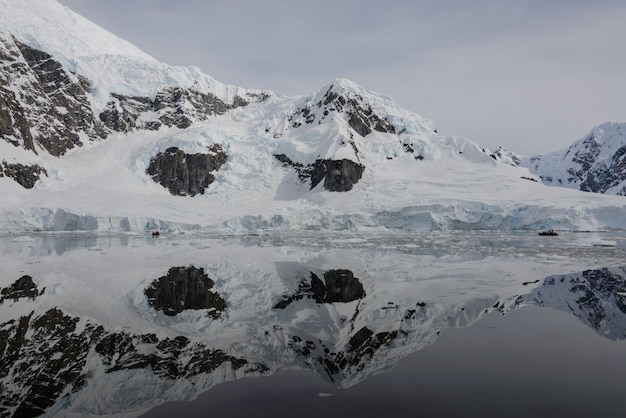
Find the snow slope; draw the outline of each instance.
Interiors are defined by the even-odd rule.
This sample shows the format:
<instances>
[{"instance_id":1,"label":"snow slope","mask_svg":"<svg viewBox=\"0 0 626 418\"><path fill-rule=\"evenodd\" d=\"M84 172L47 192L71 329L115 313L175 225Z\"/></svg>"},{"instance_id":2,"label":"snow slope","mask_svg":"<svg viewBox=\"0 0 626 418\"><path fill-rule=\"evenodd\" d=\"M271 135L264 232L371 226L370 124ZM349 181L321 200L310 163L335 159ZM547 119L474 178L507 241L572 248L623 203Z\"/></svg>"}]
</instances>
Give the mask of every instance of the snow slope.
<instances>
[{"instance_id":1,"label":"snow slope","mask_svg":"<svg viewBox=\"0 0 626 418\"><path fill-rule=\"evenodd\" d=\"M51 0L1 0L0 27L28 45L45 50L68 69L88 78L92 84L90 100L95 116L110 103L113 94L151 99L166 87L178 87L211 94L231 104L237 97L258 98L245 105L195 119L184 129L162 126L156 131L134 129L127 133L109 131L106 141L85 141L59 158L44 154L34 156L3 144L1 158L40 164L47 172L32 189L22 190L6 177L0 177L0 192L7 197L0 202L0 232L59 231L124 232L143 233L157 228L165 232L235 232L271 229L284 230L389 228L398 229L551 229L594 230L626 228L626 202L621 198L544 187L529 171L495 161L486 150L468 139L439 135L433 122L399 107L392 99L340 78L305 97L289 97L224 85L194 68L173 67L163 64ZM173 196L145 173L154 155L175 146L188 153L202 152L215 143L222 145L228 160L215 174L216 179L203 194L192 197ZM297 169L320 161L348 161L364 167L363 175L349 192L329 192L320 184L313 188L299 177ZM141 111L138 117L144 121L156 117L154 111ZM294 165L281 163L275 156L286 155Z\"/></svg>"},{"instance_id":2,"label":"snow slope","mask_svg":"<svg viewBox=\"0 0 626 418\"><path fill-rule=\"evenodd\" d=\"M200 88L217 93L222 98L235 97L238 88L221 83L193 67L174 67L161 63L135 46L96 25L54 0L1 0L0 28L12 34L20 41L34 48L39 49L53 56L69 70L87 77L94 84L93 101L95 110L102 110L112 92L132 96L153 95L166 86L182 86L187 87L195 84Z\"/></svg>"}]
</instances>

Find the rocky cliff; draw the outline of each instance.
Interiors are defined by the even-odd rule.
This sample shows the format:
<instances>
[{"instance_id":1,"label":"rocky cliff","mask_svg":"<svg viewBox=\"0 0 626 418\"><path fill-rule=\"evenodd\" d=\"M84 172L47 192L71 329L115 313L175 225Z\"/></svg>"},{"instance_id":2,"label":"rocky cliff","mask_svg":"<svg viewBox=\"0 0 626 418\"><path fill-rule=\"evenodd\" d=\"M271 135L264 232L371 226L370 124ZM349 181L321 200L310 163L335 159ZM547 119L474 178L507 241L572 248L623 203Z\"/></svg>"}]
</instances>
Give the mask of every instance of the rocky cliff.
<instances>
[{"instance_id":1,"label":"rocky cliff","mask_svg":"<svg viewBox=\"0 0 626 418\"><path fill-rule=\"evenodd\" d=\"M16 40L9 34L3 31L0 35L0 105L0 138L16 146L22 147L35 153L45 152L55 156L62 155L86 140L91 141L106 138L106 132L92 111L88 96L91 86L88 80L67 70L49 54L26 45Z\"/></svg>"}]
</instances>

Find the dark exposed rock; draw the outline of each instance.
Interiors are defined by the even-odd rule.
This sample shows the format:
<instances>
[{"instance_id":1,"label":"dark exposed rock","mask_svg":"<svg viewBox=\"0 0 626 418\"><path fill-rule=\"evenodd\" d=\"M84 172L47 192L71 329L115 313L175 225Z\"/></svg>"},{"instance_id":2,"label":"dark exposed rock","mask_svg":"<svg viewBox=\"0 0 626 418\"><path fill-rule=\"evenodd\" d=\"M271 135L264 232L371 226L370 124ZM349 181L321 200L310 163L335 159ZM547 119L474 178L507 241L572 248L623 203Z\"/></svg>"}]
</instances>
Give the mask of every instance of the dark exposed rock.
<instances>
[{"instance_id":1,"label":"dark exposed rock","mask_svg":"<svg viewBox=\"0 0 626 418\"><path fill-rule=\"evenodd\" d=\"M14 40L11 42L1 42L0 47L0 110L0 137L15 145L23 147L36 153L39 147L54 156L62 155L68 150L81 145L80 133L92 140L104 138L107 134L94 116L87 96L90 86L86 79L69 72L48 54Z\"/></svg>"},{"instance_id":2,"label":"dark exposed rock","mask_svg":"<svg viewBox=\"0 0 626 418\"><path fill-rule=\"evenodd\" d=\"M133 97L125 96L113 93L107 107L99 116L100 121L108 128L117 132L128 132L138 128L150 130L156 130L161 126L161 122L157 121L152 121L141 123L139 119L142 113L153 110L153 101L145 97Z\"/></svg>"},{"instance_id":3,"label":"dark exposed rock","mask_svg":"<svg viewBox=\"0 0 626 418\"><path fill-rule=\"evenodd\" d=\"M210 315L215 318L219 317L226 307L226 302L219 294L209 290L214 287L214 282L206 275L203 269L191 266L187 267L171 267L167 274L154 281L145 291L149 304L156 309L163 311L166 315L173 316L187 309L208 309Z\"/></svg>"},{"instance_id":4,"label":"dark exposed rock","mask_svg":"<svg viewBox=\"0 0 626 418\"><path fill-rule=\"evenodd\" d=\"M231 105L226 103L213 94L199 92L191 88L169 87L158 92L154 99L146 97L132 97L116 94L111 94L111 99L106 108L98 117L106 127L118 132L129 132L136 129L156 130L163 125L170 127L174 126L183 129L188 127L195 121L203 121L212 115L220 115L233 108L245 106L249 103L244 98L237 96ZM141 116L148 112L154 112L158 115L156 120L141 120Z\"/></svg>"},{"instance_id":5,"label":"dark exposed rock","mask_svg":"<svg viewBox=\"0 0 626 418\"><path fill-rule=\"evenodd\" d=\"M296 171L301 181L310 181L310 189L314 188L323 180L323 185L326 190L334 192L338 192L349 191L360 180L365 169L363 165L347 159L338 160L324 159L318 159L314 164L304 165L294 161L284 154L278 154L274 157L285 166L293 167Z\"/></svg>"},{"instance_id":6,"label":"dark exposed rock","mask_svg":"<svg viewBox=\"0 0 626 418\"><path fill-rule=\"evenodd\" d=\"M526 180L528 180L534 182L539 182L535 179L530 177L525 176L521 176L520 178Z\"/></svg>"},{"instance_id":7,"label":"dark exposed rock","mask_svg":"<svg viewBox=\"0 0 626 418\"><path fill-rule=\"evenodd\" d=\"M604 193L608 190L618 185L626 179L626 146L622 146L612 155L611 163L608 167L597 165L587 171L580 185L580 190L599 193ZM626 195L623 190L616 193L620 195ZM588 161L585 166L589 165Z\"/></svg>"},{"instance_id":8,"label":"dark exposed rock","mask_svg":"<svg viewBox=\"0 0 626 418\"><path fill-rule=\"evenodd\" d=\"M342 114L350 127L363 138L368 135L374 130L379 132L392 133L396 133L396 129L387 119L376 114L371 107L361 96L352 92L337 92L336 85L331 85L328 90L320 100L316 103L310 102L306 103L303 107L296 110L287 118L293 128L297 128L304 124L312 124L316 119L316 113L312 110L315 105L320 109L321 115L317 123L319 123L333 113L338 113Z\"/></svg>"},{"instance_id":9,"label":"dark exposed rock","mask_svg":"<svg viewBox=\"0 0 626 418\"><path fill-rule=\"evenodd\" d=\"M33 188L36 183L40 178L41 174L47 175L47 171L42 167L37 164L27 165L16 163L10 164L3 160L0 164L0 177L6 176L14 180L23 187L28 189Z\"/></svg>"},{"instance_id":10,"label":"dark exposed rock","mask_svg":"<svg viewBox=\"0 0 626 418\"><path fill-rule=\"evenodd\" d=\"M203 194L205 190L215 179L213 172L219 169L226 161L226 155L219 144L215 144L210 148L206 154L199 153L195 154L187 154L181 150L175 147L168 148L165 152L159 153L151 159L149 166L146 172L156 182L167 188L171 194L181 196L194 196L198 194Z\"/></svg>"},{"instance_id":11,"label":"dark exposed rock","mask_svg":"<svg viewBox=\"0 0 626 418\"><path fill-rule=\"evenodd\" d=\"M93 114L88 95L91 89L89 81L81 76L70 72L50 55L10 38L5 38L0 43L0 138L12 144L37 153L41 149L55 156L63 155L66 151L82 144L81 136L93 140L104 139L110 131L127 132L138 129L156 130L162 125L186 128L196 121L202 121L215 114L222 114L231 109L247 105L251 101L267 100L268 94L248 94L246 98L237 96L230 105L213 94L200 92L192 88L168 87L158 92L154 98L142 97L131 97L112 93L111 98L105 109L97 117Z\"/></svg>"},{"instance_id":12,"label":"dark exposed rock","mask_svg":"<svg viewBox=\"0 0 626 418\"><path fill-rule=\"evenodd\" d=\"M322 101L326 112L337 111L345 114L349 123L350 127L362 136L366 136L373 130L380 132L396 133L395 127L386 119L379 116L373 111L370 105L366 103L360 95L349 95L345 96L333 91L334 85L329 88Z\"/></svg>"},{"instance_id":13,"label":"dark exposed rock","mask_svg":"<svg viewBox=\"0 0 626 418\"><path fill-rule=\"evenodd\" d=\"M350 302L355 300L364 298L366 294L359 279L354 277L353 273L349 270L339 269L341 270L330 270L324 273L325 290L326 290L322 300L326 303L344 302Z\"/></svg>"},{"instance_id":14,"label":"dark exposed rock","mask_svg":"<svg viewBox=\"0 0 626 418\"><path fill-rule=\"evenodd\" d=\"M349 191L360 180L365 169L363 165L359 164L347 159L340 160L317 160L313 167L311 175L311 188L314 188L320 181L324 180L324 188L329 191L338 192Z\"/></svg>"},{"instance_id":15,"label":"dark exposed rock","mask_svg":"<svg viewBox=\"0 0 626 418\"><path fill-rule=\"evenodd\" d=\"M283 154L275 154L274 157L280 162L281 162L284 167L291 167L295 169L297 173L300 180L304 182L309 180L311 178L311 174L313 169L312 165L304 165L301 163L291 160L287 155Z\"/></svg>"},{"instance_id":16,"label":"dark exposed rock","mask_svg":"<svg viewBox=\"0 0 626 418\"><path fill-rule=\"evenodd\" d=\"M338 302L345 303L357 300L362 299L366 296L364 289L359 279L355 277L351 271L340 269L338 270L329 270L324 273L324 282L313 272L310 273L310 282L301 282L296 293L290 296L285 297L273 307L276 309L284 309L293 302L305 298L311 298L317 303L321 304L325 303L329 304Z\"/></svg>"},{"instance_id":17,"label":"dark exposed rock","mask_svg":"<svg viewBox=\"0 0 626 418\"><path fill-rule=\"evenodd\" d=\"M201 93L190 89L174 88L166 88L157 94L153 106L156 111L163 111L158 119L168 126L176 126L182 129L191 125L192 119L203 120L211 115L224 113L231 107L215 96L211 94Z\"/></svg>"},{"instance_id":18,"label":"dark exposed rock","mask_svg":"<svg viewBox=\"0 0 626 418\"><path fill-rule=\"evenodd\" d=\"M0 305L5 300L17 300L21 298L28 298L34 300L44 292L44 290L39 291L31 276L25 274L10 286L0 290Z\"/></svg>"},{"instance_id":19,"label":"dark exposed rock","mask_svg":"<svg viewBox=\"0 0 626 418\"><path fill-rule=\"evenodd\" d=\"M36 152L33 137L29 128L30 122L25 114L25 110L18 100L14 92L6 88L6 82L0 78L0 138L4 139L15 146L21 146L26 149Z\"/></svg>"}]
</instances>

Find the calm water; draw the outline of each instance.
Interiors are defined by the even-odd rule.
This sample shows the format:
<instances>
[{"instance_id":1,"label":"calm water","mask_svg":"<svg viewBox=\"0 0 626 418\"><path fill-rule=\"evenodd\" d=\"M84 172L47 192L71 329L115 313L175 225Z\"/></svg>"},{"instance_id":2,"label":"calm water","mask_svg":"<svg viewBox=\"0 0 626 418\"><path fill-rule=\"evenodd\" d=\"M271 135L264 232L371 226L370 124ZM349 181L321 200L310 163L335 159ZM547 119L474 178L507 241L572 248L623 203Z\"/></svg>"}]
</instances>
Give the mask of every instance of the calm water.
<instances>
[{"instance_id":1,"label":"calm water","mask_svg":"<svg viewBox=\"0 0 626 418\"><path fill-rule=\"evenodd\" d=\"M626 380L626 237L618 233L565 233L555 237L539 237L534 233L440 233L310 234L225 237L37 236L0 238L0 289L0 349L4 352L0 364L0 417L14 414L60 416L102 415L159 417L252 416L426 416L431 417L500 415L506 417L542 416L604 417L623 416Z\"/></svg>"},{"instance_id":2,"label":"calm water","mask_svg":"<svg viewBox=\"0 0 626 418\"><path fill-rule=\"evenodd\" d=\"M170 417L182 413L190 417L207 417L217 415L244 417L269 416L287 417L352 416L375 417L390 416L461 417L485 417L494 414L504 417L621 417L624 412L623 395L626 388L626 344L602 338L568 314L545 308L525 307L506 316L491 314L470 327L444 331L436 343L403 359L389 372L372 376L355 387L341 389L306 372L287 372L265 378L243 379L218 386L192 402L176 402L157 407L144 417Z\"/></svg>"}]
</instances>

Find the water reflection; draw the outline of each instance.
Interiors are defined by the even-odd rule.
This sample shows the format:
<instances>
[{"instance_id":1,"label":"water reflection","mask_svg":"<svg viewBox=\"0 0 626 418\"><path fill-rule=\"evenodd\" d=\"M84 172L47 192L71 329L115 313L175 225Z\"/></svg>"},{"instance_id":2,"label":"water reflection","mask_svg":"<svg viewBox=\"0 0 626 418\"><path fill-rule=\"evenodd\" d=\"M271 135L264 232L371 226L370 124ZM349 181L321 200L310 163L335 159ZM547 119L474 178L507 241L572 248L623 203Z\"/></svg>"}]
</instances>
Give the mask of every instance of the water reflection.
<instances>
[{"instance_id":1,"label":"water reflection","mask_svg":"<svg viewBox=\"0 0 626 418\"><path fill-rule=\"evenodd\" d=\"M225 301L219 294L210 290L214 285L214 281L207 276L203 269L192 266L171 267L166 275L155 280L144 292L151 307L169 316L174 316L186 310L207 310L207 315L215 319L220 317L225 308Z\"/></svg>"},{"instance_id":2,"label":"water reflection","mask_svg":"<svg viewBox=\"0 0 626 418\"><path fill-rule=\"evenodd\" d=\"M550 276L544 279L542 284L524 297L530 302L571 313L586 325L593 329L600 335L613 340L621 340L626 338L626 267L621 267L595 269L567 274Z\"/></svg>"},{"instance_id":3,"label":"water reflection","mask_svg":"<svg viewBox=\"0 0 626 418\"><path fill-rule=\"evenodd\" d=\"M49 236L1 240L0 303L0 415L127 415L136 416L163 402L190 399L219 384L251 376L269 376L285 370L306 370L338 388L358 387L383 371L390 371L409 354L432 346L447 329L469 326L492 313L506 314L526 305L547 306L570 313L604 337L620 341L626 334L626 268L622 267L625 241L613 235L616 245L608 249L584 244L577 235L550 241L528 234L494 236L484 233L441 233L418 235L315 235L188 238ZM380 395L394 400L394 393L380 387Z\"/></svg>"}]
</instances>

